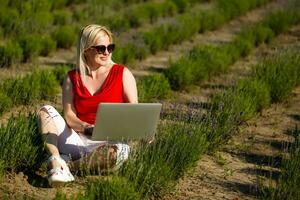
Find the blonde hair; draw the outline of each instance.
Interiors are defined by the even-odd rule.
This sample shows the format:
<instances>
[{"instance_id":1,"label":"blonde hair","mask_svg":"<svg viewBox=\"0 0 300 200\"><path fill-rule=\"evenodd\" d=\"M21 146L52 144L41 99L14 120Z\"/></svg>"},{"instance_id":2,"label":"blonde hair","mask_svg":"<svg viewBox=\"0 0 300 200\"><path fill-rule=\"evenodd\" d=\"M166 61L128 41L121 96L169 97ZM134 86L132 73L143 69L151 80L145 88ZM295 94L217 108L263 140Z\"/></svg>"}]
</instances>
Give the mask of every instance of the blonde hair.
<instances>
[{"instance_id":1,"label":"blonde hair","mask_svg":"<svg viewBox=\"0 0 300 200\"><path fill-rule=\"evenodd\" d=\"M83 28L82 29L79 35L77 47L77 69L78 67L81 75L86 75L87 71L89 71L89 69L87 66L87 61L84 54L85 50L92 46L96 40L101 34L105 33L109 38L110 43L114 42L113 41L112 33L104 26L97 25L95 24L90 24L92 25L88 25ZM111 59L111 63L113 63L112 61Z\"/></svg>"}]
</instances>

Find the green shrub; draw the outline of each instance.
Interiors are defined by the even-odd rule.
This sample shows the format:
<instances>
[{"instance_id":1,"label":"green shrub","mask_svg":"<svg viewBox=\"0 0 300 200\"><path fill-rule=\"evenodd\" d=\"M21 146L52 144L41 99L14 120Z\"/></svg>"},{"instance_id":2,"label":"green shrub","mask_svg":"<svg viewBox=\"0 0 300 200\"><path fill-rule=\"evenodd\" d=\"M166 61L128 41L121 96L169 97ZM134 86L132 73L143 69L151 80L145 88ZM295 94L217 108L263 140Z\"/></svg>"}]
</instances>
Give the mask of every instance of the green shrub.
<instances>
[{"instance_id":1,"label":"green shrub","mask_svg":"<svg viewBox=\"0 0 300 200\"><path fill-rule=\"evenodd\" d=\"M136 37L142 36L143 47L147 47L138 50L143 50L143 56L148 54L144 53L149 51L153 54L162 49L166 50L172 44L179 43L195 34L195 33L216 28L232 18L226 18L224 14L224 10L217 6L210 10L201 12L200 14L189 12L179 16L175 19L168 20L166 23L157 26L148 31L140 31L133 37L134 41ZM149 3L149 10L144 12L137 6L130 8L136 12L126 12L131 21L131 26L138 26L144 21L155 17L162 14L160 9ZM134 52L130 53L126 50L118 50L115 54L116 58L120 60L124 63L126 63L140 56L139 52L134 49L135 44L128 44L128 43L122 46L127 46ZM235 9L243 8L243 6L249 10L255 7L257 0L253 0L248 6L244 6L245 3L236 0L232 0L225 3L233 7L225 12L236 12L241 15L243 12L238 12ZM119 20L120 16L117 16L117 29L113 28L118 32L120 31L119 27L124 27L119 25L123 23L127 28L127 25L122 18ZM178 5L182 3L187 5L190 3L184 0L174 1L170 0L170 4ZM98 20L110 21L110 18L104 19L102 18ZM163 4L157 3L157 7ZM153 9L156 12L151 13ZM237 14L231 14L235 17ZM185 8L181 5L181 9ZM172 6L169 7L173 10Z\"/></svg>"},{"instance_id":2,"label":"green shrub","mask_svg":"<svg viewBox=\"0 0 300 200\"><path fill-rule=\"evenodd\" d=\"M293 52L289 52L283 54L279 56L278 55L266 60L260 64L255 67L255 71L256 77L266 83L270 87L270 91L272 102L278 102L286 99L291 91L299 81L300 57L297 53Z\"/></svg>"},{"instance_id":3,"label":"green shrub","mask_svg":"<svg viewBox=\"0 0 300 200\"><path fill-rule=\"evenodd\" d=\"M266 83L261 80L255 79L251 78L253 79L246 79L239 82L236 87L238 91L246 94L253 98L253 104L255 107L255 112L262 111L263 108L267 108L270 104L271 102L270 91L269 87Z\"/></svg>"},{"instance_id":4,"label":"green shrub","mask_svg":"<svg viewBox=\"0 0 300 200\"><path fill-rule=\"evenodd\" d=\"M207 139L206 137L207 125L200 119L204 116L199 112L192 112L191 110L179 114L178 123L174 124L170 124L166 126L162 129L162 136L158 138L157 145L158 149L154 144L153 151L158 151L155 153L163 155L166 163L171 169L173 174L173 179L176 179L183 175L183 173L195 163L207 149Z\"/></svg>"},{"instance_id":5,"label":"green shrub","mask_svg":"<svg viewBox=\"0 0 300 200\"><path fill-rule=\"evenodd\" d=\"M152 196L156 199L160 197L164 192L171 181L182 175L185 170L195 163L206 149L206 142L205 135L203 132L205 127L201 124L197 123L192 123L192 125L186 124L176 124L178 125L171 124L161 128L157 138L153 144L141 146L141 148L136 151L121 170L120 175L127 177L132 183L141 195L144 200Z\"/></svg>"},{"instance_id":6,"label":"green shrub","mask_svg":"<svg viewBox=\"0 0 300 200\"><path fill-rule=\"evenodd\" d=\"M164 74L167 78L169 82L172 89L175 90L180 90L185 89L194 82L194 76L193 71L195 67L195 62L192 61L192 60L184 58L180 58L178 61L171 63L169 68L168 69L164 71Z\"/></svg>"},{"instance_id":7,"label":"green shrub","mask_svg":"<svg viewBox=\"0 0 300 200\"><path fill-rule=\"evenodd\" d=\"M218 12L214 10L204 12L201 12L199 15L199 21L200 23L198 32L202 33L206 31L213 30L225 22L225 19L223 15Z\"/></svg>"},{"instance_id":8,"label":"green shrub","mask_svg":"<svg viewBox=\"0 0 300 200\"><path fill-rule=\"evenodd\" d=\"M54 76L55 74L56 79L61 86L63 85L63 83L64 79L67 74L67 72L71 70L71 67L66 65L63 65L55 67L54 71L53 69Z\"/></svg>"},{"instance_id":9,"label":"green shrub","mask_svg":"<svg viewBox=\"0 0 300 200\"><path fill-rule=\"evenodd\" d=\"M175 19L178 21L179 25L179 27L170 26L172 27L171 30L173 30L168 32L171 33L177 33L178 37L174 38L174 40L169 44L176 43L180 43L181 41L191 37L196 33L198 32L200 28L200 24L198 21L198 20L197 16L193 15L181 15L183 16L179 16ZM166 40L168 37L166 33L165 38ZM180 29L177 29L178 28Z\"/></svg>"},{"instance_id":10,"label":"green shrub","mask_svg":"<svg viewBox=\"0 0 300 200\"><path fill-rule=\"evenodd\" d=\"M0 25L0 39L2 39L4 35L4 32L2 27Z\"/></svg>"},{"instance_id":11,"label":"green shrub","mask_svg":"<svg viewBox=\"0 0 300 200\"><path fill-rule=\"evenodd\" d=\"M168 80L162 75L155 74L155 75L146 76L139 80L137 84L138 86L139 102L151 102L156 101L160 99L166 98L169 96L171 89Z\"/></svg>"},{"instance_id":12,"label":"green shrub","mask_svg":"<svg viewBox=\"0 0 300 200\"><path fill-rule=\"evenodd\" d=\"M252 95L245 90L245 87L243 91L242 88L237 88L239 89L235 89L231 92L227 93L228 97L227 96L225 103L224 101L224 106L228 107L232 107L233 115L235 115L239 116L239 122L245 121L253 117L256 113L256 104L255 100Z\"/></svg>"},{"instance_id":13,"label":"green shrub","mask_svg":"<svg viewBox=\"0 0 300 200\"><path fill-rule=\"evenodd\" d=\"M21 47L23 50L23 59L25 62L29 60L35 59L40 53L42 49L42 41L41 37L40 37L36 35L24 35L19 39L19 43Z\"/></svg>"},{"instance_id":14,"label":"green shrub","mask_svg":"<svg viewBox=\"0 0 300 200\"><path fill-rule=\"evenodd\" d=\"M72 1L70 0L55 0L57 1L53 1L52 4L52 10L60 9L65 7L67 4L68 3Z\"/></svg>"},{"instance_id":15,"label":"green shrub","mask_svg":"<svg viewBox=\"0 0 300 200\"><path fill-rule=\"evenodd\" d=\"M22 60L23 51L19 44L18 43L9 41L5 46L0 46L0 67L8 67Z\"/></svg>"},{"instance_id":16,"label":"green shrub","mask_svg":"<svg viewBox=\"0 0 300 200\"><path fill-rule=\"evenodd\" d=\"M55 41L49 36L43 36L41 41L41 50L40 55L45 56L47 56L56 49L56 41Z\"/></svg>"},{"instance_id":17,"label":"green shrub","mask_svg":"<svg viewBox=\"0 0 300 200\"><path fill-rule=\"evenodd\" d=\"M42 161L43 152L44 144L38 129L37 115L31 113L27 116L19 114L18 116L14 116L10 117L6 125L0 125L0 137L1 141L0 150L0 160L4 162L4 168L6 169L13 170L32 169L39 165Z\"/></svg>"},{"instance_id":18,"label":"green shrub","mask_svg":"<svg viewBox=\"0 0 300 200\"><path fill-rule=\"evenodd\" d=\"M193 48L189 53L189 54L188 58L194 61L196 66L194 70L193 71L194 76L195 76L194 80L195 82L203 80L205 80L213 75L221 73L227 70L229 66L230 62L230 55L226 54L227 53L223 51L222 47L218 47L206 45L198 45Z\"/></svg>"},{"instance_id":19,"label":"green shrub","mask_svg":"<svg viewBox=\"0 0 300 200\"><path fill-rule=\"evenodd\" d=\"M89 14L86 12L84 12L80 9L75 9L73 12L73 17L74 21L75 21L81 24L85 24L89 17ZM103 22L99 20L99 23L101 23ZM105 24L107 23L102 23ZM112 28L111 30L113 31Z\"/></svg>"},{"instance_id":20,"label":"green shrub","mask_svg":"<svg viewBox=\"0 0 300 200\"><path fill-rule=\"evenodd\" d=\"M12 106L13 105L12 102L11 98L10 98L5 94L0 91L0 115L4 112L9 110Z\"/></svg>"},{"instance_id":21,"label":"green shrub","mask_svg":"<svg viewBox=\"0 0 300 200\"><path fill-rule=\"evenodd\" d=\"M172 1L167 1L163 3L162 2L161 10L163 11L161 11L163 15L163 17L170 16L174 16L178 11L176 4L171 0Z\"/></svg>"},{"instance_id":22,"label":"green shrub","mask_svg":"<svg viewBox=\"0 0 300 200\"><path fill-rule=\"evenodd\" d=\"M130 24L128 20L121 15L118 15L111 18L112 17L102 18L99 20L101 24L107 24L112 32L120 33L129 30L130 26Z\"/></svg>"},{"instance_id":23,"label":"green shrub","mask_svg":"<svg viewBox=\"0 0 300 200\"><path fill-rule=\"evenodd\" d=\"M208 112L207 127L208 125L207 140L210 142L209 147L209 152L217 148L214 147L224 144L232 135L236 130L238 125L243 121L247 120L255 115L257 111L260 111L272 102L284 100L284 98L277 98L279 97L286 96L291 90L300 75L299 64L299 57L296 49L281 55L277 53L277 54L257 65L255 70L251 77L237 83L235 87L214 96L211 101L212 109ZM289 81L285 78L290 77ZM274 101L274 94L275 96L276 101Z\"/></svg>"},{"instance_id":24,"label":"green shrub","mask_svg":"<svg viewBox=\"0 0 300 200\"><path fill-rule=\"evenodd\" d=\"M134 155L132 160L128 160L127 166L124 166L124 170L121 174L131 181L136 191L140 193L143 199L147 199L151 196L155 196L158 197L160 192L168 185L168 181L173 175L170 166L167 165L165 159L166 155L162 152L165 147L161 144L157 143L157 145L155 145L156 149L149 147L145 147L144 149L140 149L138 154Z\"/></svg>"},{"instance_id":25,"label":"green shrub","mask_svg":"<svg viewBox=\"0 0 300 200\"><path fill-rule=\"evenodd\" d=\"M87 189L85 194L77 196L76 199L86 199L90 200L97 199L126 200L137 200L141 199L140 194L137 192L135 190L131 183L125 178L114 176L113 177L109 177L91 181L88 184Z\"/></svg>"},{"instance_id":26,"label":"green shrub","mask_svg":"<svg viewBox=\"0 0 300 200\"><path fill-rule=\"evenodd\" d=\"M233 133L235 133L239 124L255 116L257 112L263 108L260 106L268 105L270 99L263 99L264 97L268 97L268 94L264 94L263 92L268 92L268 87L264 85L260 85L259 86L260 82L252 82L248 79L241 82L236 86L228 90L218 94L214 95L211 101L212 106L208 116L208 127L207 135L209 143L209 151L213 151L216 150L216 146L225 145L229 138L231 138ZM249 88L247 87L249 84Z\"/></svg>"},{"instance_id":27,"label":"green shrub","mask_svg":"<svg viewBox=\"0 0 300 200\"><path fill-rule=\"evenodd\" d=\"M54 24L57 25L66 25L71 23L72 21L72 13L70 11L66 10L55 10L54 13Z\"/></svg>"},{"instance_id":28,"label":"green shrub","mask_svg":"<svg viewBox=\"0 0 300 200\"><path fill-rule=\"evenodd\" d=\"M276 35L283 32L287 30L290 25L293 24L294 18L294 14L291 9L290 12L285 11L287 10L283 10L281 11L273 12L265 21L264 23L269 27L270 27L275 34Z\"/></svg>"},{"instance_id":29,"label":"green shrub","mask_svg":"<svg viewBox=\"0 0 300 200\"><path fill-rule=\"evenodd\" d=\"M185 55L183 59L179 59L176 63L171 63L169 69L166 70L165 74L171 85L172 89L178 90L187 88L190 85L206 79L214 75L228 70L229 66L242 56L247 56L253 48L263 42L269 42L274 36L273 29L270 28L268 24L269 16L267 16L263 23L259 22L249 27L244 27L237 37L232 40L234 41L219 47L207 46L209 45L196 47L190 51L188 56ZM160 48L157 42L149 41L148 44L156 45L153 49ZM169 44L168 39L174 40L172 34L166 39L160 40ZM157 34L151 33L149 38L153 39L155 41L159 41L158 38L153 37ZM284 13L290 13L291 9L286 9ZM278 11L279 16L283 16L282 11ZM293 25L289 21L286 26ZM275 12L270 16L275 16ZM180 35L184 35L182 32ZM249 6L249 8L253 6Z\"/></svg>"},{"instance_id":30,"label":"green shrub","mask_svg":"<svg viewBox=\"0 0 300 200\"><path fill-rule=\"evenodd\" d=\"M146 45L148 45L151 53L154 54L158 51L162 49L163 44L162 37L160 36L164 35L163 32L164 26L160 26L162 27L157 28L152 31L148 32L145 32L143 35L144 40Z\"/></svg>"},{"instance_id":31,"label":"green shrub","mask_svg":"<svg viewBox=\"0 0 300 200\"><path fill-rule=\"evenodd\" d=\"M178 10L179 14L180 13L186 12L184 11L188 8L189 4L189 1L185 0L171 0L176 6Z\"/></svg>"},{"instance_id":32,"label":"green shrub","mask_svg":"<svg viewBox=\"0 0 300 200\"><path fill-rule=\"evenodd\" d=\"M134 45L135 51L133 51L134 53L134 57L139 60L143 60L144 59L150 54L149 50L149 46L146 45L142 39L143 38L137 37L135 38L134 39Z\"/></svg>"},{"instance_id":33,"label":"green shrub","mask_svg":"<svg viewBox=\"0 0 300 200\"><path fill-rule=\"evenodd\" d=\"M236 47L238 54L239 52L239 58L240 56L244 57L248 55L250 53L254 46L253 38L250 38L248 39L242 36L238 36L232 43L232 45L233 45L235 49Z\"/></svg>"},{"instance_id":34,"label":"green shrub","mask_svg":"<svg viewBox=\"0 0 300 200\"><path fill-rule=\"evenodd\" d=\"M53 14L51 13L52 12L39 10L39 11L29 14L29 19L25 20L28 17L23 17L25 25L26 23L26 33L30 34L31 33L40 33L44 34L45 32L45 30L51 30L51 29L53 22Z\"/></svg>"},{"instance_id":35,"label":"green shrub","mask_svg":"<svg viewBox=\"0 0 300 200\"><path fill-rule=\"evenodd\" d=\"M54 74L48 71L34 71L33 73L22 78L9 79L2 83L0 87L1 91L3 91L7 96L11 98L14 105L18 105L22 104L24 105L31 104L39 100L44 99L53 100L58 92L58 84L54 75Z\"/></svg>"},{"instance_id":36,"label":"green shrub","mask_svg":"<svg viewBox=\"0 0 300 200\"><path fill-rule=\"evenodd\" d=\"M77 37L77 35L73 26L67 25L59 27L56 31L55 31L53 36L57 43L57 46L61 48L69 48L75 44Z\"/></svg>"},{"instance_id":37,"label":"green shrub","mask_svg":"<svg viewBox=\"0 0 300 200\"><path fill-rule=\"evenodd\" d=\"M254 28L253 35L254 33L255 42L255 46L257 46L262 43L268 43L274 38L274 34L272 30L270 28L262 26L257 26L255 30Z\"/></svg>"},{"instance_id":38,"label":"green shrub","mask_svg":"<svg viewBox=\"0 0 300 200\"><path fill-rule=\"evenodd\" d=\"M300 193L299 189L300 185L300 176L299 172L300 164L300 133L296 126L296 129L291 133L294 135L295 139L291 146L288 149L289 155L283 157L280 168L280 175L275 184L271 185L268 187L261 187L263 188L261 193L262 199L271 200L278 200L285 199L296 200L300 198Z\"/></svg>"},{"instance_id":39,"label":"green shrub","mask_svg":"<svg viewBox=\"0 0 300 200\"><path fill-rule=\"evenodd\" d=\"M146 12L147 10L148 16L148 20L150 23L154 23L158 18L158 17L162 15L160 7L161 4L157 4L149 3L145 5L144 5Z\"/></svg>"},{"instance_id":40,"label":"green shrub","mask_svg":"<svg viewBox=\"0 0 300 200\"><path fill-rule=\"evenodd\" d=\"M247 11L251 8L255 7L250 5L251 1L247 1L231 0L232 1L224 0L218 0L217 3L218 10L226 17L226 20L229 20L237 16L238 16Z\"/></svg>"},{"instance_id":41,"label":"green shrub","mask_svg":"<svg viewBox=\"0 0 300 200\"><path fill-rule=\"evenodd\" d=\"M19 17L19 13L17 9L13 8L9 8L9 9L4 7L0 7L0 24L3 30L3 33L5 37L9 37L15 35L14 32L18 24L17 18L18 19Z\"/></svg>"},{"instance_id":42,"label":"green shrub","mask_svg":"<svg viewBox=\"0 0 300 200\"><path fill-rule=\"evenodd\" d=\"M68 5L75 4L85 3L87 1L85 0L68 0L68 4L67 2Z\"/></svg>"},{"instance_id":43,"label":"green shrub","mask_svg":"<svg viewBox=\"0 0 300 200\"><path fill-rule=\"evenodd\" d=\"M131 28L132 27L138 27L143 23L141 22L145 21L150 18L148 10L143 6L144 7L139 7L139 9L135 9L135 7L132 8L125 13L125 18L128 19Z\"/></svg>"},{"instance_id":44,"label":"green shrub","mask_svg":"<svg viewBox=\"0 0 300 200\"><path fill-rule=\"evenodd\" d=\"M226 52L222 50L222 48L205 45L206 46L197 46L192 49L187 56L185 56L174 63L171 63L169 68L164 72L169 81L172 89L177 90L183 89L192 84L196 83L200 81L206 80L213 75L226 71L228 67L231 62L231 58L229 56Z\"/></svg>"},{"instance_id":45,"label":"green shrub","mask_svg":"<svg viewBox=\"0 0 300 200\"><path fill-rule=\"evenodd\" d=\"M0 184L2 181L2 179L5 172L5 161L1 160L0 161Z\"/></svg>"},{"instance_id":46,"label":"green shrub","mask_svg":"<svg viewBox=\"0 0 300 200\"><path fill-rule=\"evenodd\" d=\"M102 16L100 17L95 16L95 19L101 24L107 24L113 32L118 32L116 33L127 31L131 27L138 27L145 23L153 23L160 17L172 16L177 13L177 8L173 1L169 0L165 2L144 2L141 4L136 4L124 9L116 14L105 17ZM94 13L90 15L95 15Z\"/></svg>"},{"instance_id":47,"label":"green shrub","mask_svg":"<svg viewBox=\"0 0 300 200\"><path fill-rule=\"evenodd\" d=\"M147 45L144 42L141 36L139 37L135 37L132 42L128 42L124 44L120 45L120 41L115 41L116 45L115 51L114 52L112 56L113 56L113 59L120 63L126 64L129 63L133 62L136 59L142 60L143 59L149 54L149 49Z\"/></svg>"},{"instance_id":48,"label":"green shrub","mask_svg":"<svg viewBox=\"0 0 300 200\"><path fill-rule=\"evenodd\" d=\"M38 97L41 99L53 100L56 96L59 91L58 82L55 76L51 71L44 70L42 71L33 72L32 76L39 76L36 83L40 85L40 89Z\"/></svg>"},{"instance_id":49,"label":"green shrub","mask_svg":"<svg viewBox=\"0 0 300 200\"><path fill-rule=\"evenodd\" d=\"M174 20L154 28L150 31L139 33L141 34L146 45L148 45L152 54L154 54L158 51L164 49L168 49L168 47L172 44L179 43L183 40L190 37L197 32L198 32L199 28L199 24L196 19L195 21L194 19L195 17L191 15L186 15L178 17Z\"/></svg>"},{"instance_id":50,"label":"green shrub","mask_svg":"<svg viewBox=\"0 0 300 200\"><path fill-rule=\"evenodd\" d=\"M120 63L126 64L134 61L135 58L138 50L136 46L132 43L127 43L117 48L116 49L113 54L113 59Z\"/></svg>"},{"instance_id":51,"label":"green shrub","mask_svg":"<svg viewBox=\"0 0 300 200\"><path fill-rule=\"evenodd\" d=\"M223 50L228 56L229 59L228 62L230 65L237 61L241 56L241 54L240 49L238 49L235 43L231 42L232 43L229 43L225 45L224 44Z\"/></svg>"}]
</instances>

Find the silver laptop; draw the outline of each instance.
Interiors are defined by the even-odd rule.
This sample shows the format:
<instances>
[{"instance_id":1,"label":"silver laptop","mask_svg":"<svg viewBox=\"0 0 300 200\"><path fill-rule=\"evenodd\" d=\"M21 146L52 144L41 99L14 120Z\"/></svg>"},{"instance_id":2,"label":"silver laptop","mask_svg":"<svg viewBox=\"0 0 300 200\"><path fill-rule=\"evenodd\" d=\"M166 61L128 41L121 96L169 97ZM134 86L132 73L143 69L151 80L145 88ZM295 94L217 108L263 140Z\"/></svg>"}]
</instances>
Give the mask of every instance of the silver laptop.
<instances>
[{"instance_id":1,"label":"silver laptop","mask_svg":"<svg viewBox=\"0 0 300 200\"><path fill-rule=\"evenodd\" d=\"M92 140L104 140L121 141L145 139L150 139L154 136L159 118L162 104L158 103L138 103L134 104L128 103L100 103L98 107L96 118L95 126L93 130L92 136Z\"/></svg>"}]
</instances>

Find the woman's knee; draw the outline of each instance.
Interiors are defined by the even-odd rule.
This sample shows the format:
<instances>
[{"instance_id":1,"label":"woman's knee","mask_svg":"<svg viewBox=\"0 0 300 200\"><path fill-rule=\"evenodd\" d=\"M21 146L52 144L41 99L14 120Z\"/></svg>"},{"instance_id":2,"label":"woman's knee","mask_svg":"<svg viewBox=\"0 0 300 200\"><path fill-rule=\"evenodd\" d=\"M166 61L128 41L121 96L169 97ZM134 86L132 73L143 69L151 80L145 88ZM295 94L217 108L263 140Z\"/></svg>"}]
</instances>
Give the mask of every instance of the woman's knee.
<instances>
[{"instance_id":1,"label":"woman's knee","mask_svg":"<svg viewBox=\"0 0 300 200\"><path fill-rule=\"evenodd\" d=\"M49 112L49 110L54 109L55 111L55 108L53 106L49 105L46 105L42 106L42 107L38 109L37 113L39 117L42 115L50 115Z\"/></svg>"},{"instance_id":2,"label":"woman's knee","mask_svg":"<svg viewBox=\"0 0 300 200\"><path fill-rule=\"evenodd\" d=\"M37 112L38 117L40 122L42 121L40 120L44 120L49 118L50 116L49 111L50 109L54 109L54 107L49 105L44 105L46 106L42 106Z\"/></svg>"},{"instance_id":3,"label":"woman's knee","mask_svg":"<svg viewBox=\"0 0 300 200\"><path fill-rule=\"evenodd\" d=\"M46 134L50 133L55 134L57 135L56 131L57 132L55 124L50 114L49 113L49 109L44 106L41 108L40 108L37 114L38 114L38 122L40 131L42 134Z\"/></svg>"}]
</instances>

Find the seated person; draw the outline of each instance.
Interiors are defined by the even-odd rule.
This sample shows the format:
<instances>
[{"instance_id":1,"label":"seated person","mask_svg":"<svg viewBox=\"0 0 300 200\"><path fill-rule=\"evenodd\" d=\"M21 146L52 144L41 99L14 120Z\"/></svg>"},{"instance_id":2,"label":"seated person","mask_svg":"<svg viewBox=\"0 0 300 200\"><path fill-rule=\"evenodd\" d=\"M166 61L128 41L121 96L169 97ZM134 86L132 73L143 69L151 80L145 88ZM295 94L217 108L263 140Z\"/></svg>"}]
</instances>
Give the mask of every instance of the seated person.
<instances>
[{"instance_id":1,"label":"seated person","mask_svg":"<svg viewBox=\"0 0 300 200\"><path fill-rule=\"evenodd\" d=\"M108 141L95 141L91 140L87 130L94 126L98 104L102 102L129 103L138 103L136 82L131 72L124 66L113 62L111 58L114 47L112 34L106 27L98 25L88 25L81 30L78 43L77 52L77 68L68 72L63 83L62 99L63 103L64 118L51 106L47 105L42 107L39 111L40 127L42 134L46 136L46 148L50 155L49 160L50 168L48 180L51 186L59 185L65 182L73 181L74 179L65 160L69 158L71 166L77 166L83 161L88 164L88 167L98 167L102 169L118 168L128 156L129 146L124 143L108 144Z\"/></svg>"}]
</instances>

